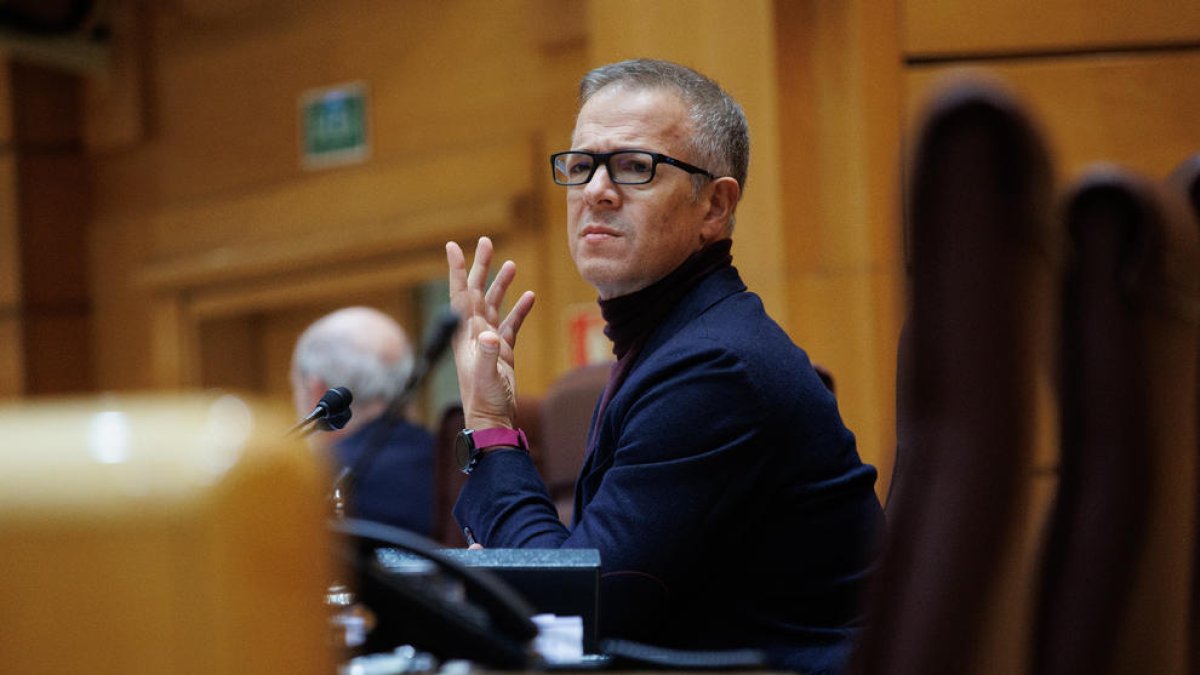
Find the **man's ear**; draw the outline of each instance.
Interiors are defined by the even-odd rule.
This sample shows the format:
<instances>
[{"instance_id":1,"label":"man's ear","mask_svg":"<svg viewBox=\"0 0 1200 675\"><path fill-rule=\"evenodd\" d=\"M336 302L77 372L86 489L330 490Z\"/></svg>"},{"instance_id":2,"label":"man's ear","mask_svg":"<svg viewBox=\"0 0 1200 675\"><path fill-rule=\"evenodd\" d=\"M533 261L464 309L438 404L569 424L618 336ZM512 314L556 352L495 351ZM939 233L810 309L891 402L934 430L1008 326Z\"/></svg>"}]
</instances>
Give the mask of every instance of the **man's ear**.
<instances>
[{"instance_id":1,"label":"man's ear","mask_svg":"<svg viewBox=\"0 0 1200 675\"><path fill-rule=\"evenodd\" d=\"M740 197L740 186L734 177L721 177L713 180L707 191L707 210L704 216L701 236L706 244L724 238L728 236L728 223L732 218Z\"/></svg>"}]
</instances>

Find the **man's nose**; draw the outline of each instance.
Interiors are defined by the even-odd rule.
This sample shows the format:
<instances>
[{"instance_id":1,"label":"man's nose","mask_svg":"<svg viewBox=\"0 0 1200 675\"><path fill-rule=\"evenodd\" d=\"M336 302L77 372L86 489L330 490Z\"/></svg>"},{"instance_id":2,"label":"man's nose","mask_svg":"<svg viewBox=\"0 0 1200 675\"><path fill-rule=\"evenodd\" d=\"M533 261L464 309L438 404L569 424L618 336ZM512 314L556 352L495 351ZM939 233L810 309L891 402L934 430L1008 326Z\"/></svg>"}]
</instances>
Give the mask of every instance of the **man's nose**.
<instances>
[{"instance_id":1,"label":"man's nose","mask_svg":"<svg viewBox=\"0 0 1200 675\"><path fill-rule=\"evenodd\" d=\"M601 164L596 169L588 183L583 186L585 196L589 204L616 203L620 197L615 184L612 180L606 164Z\"/></svg>"}]
</instances>

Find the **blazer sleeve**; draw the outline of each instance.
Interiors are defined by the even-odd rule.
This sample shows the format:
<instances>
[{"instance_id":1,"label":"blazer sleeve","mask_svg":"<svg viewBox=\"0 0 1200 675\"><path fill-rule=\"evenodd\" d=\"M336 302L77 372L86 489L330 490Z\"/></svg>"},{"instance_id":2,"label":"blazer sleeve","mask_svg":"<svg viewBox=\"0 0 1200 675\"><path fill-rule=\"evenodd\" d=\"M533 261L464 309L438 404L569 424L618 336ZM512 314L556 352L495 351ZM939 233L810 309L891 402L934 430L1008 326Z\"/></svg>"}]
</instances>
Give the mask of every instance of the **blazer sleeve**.
<instances>
[{"instance_id":1,"label":"blazer sleeve","mask_svg":"<svg viewBox=\"0 0 1200 675\"><path fill-rule=\"evenodd\" d=\"M460 496L454 512L460 523L471 526L483 544L490 547L595 548L600 551L602 566L602 629L606 634L633 637L653 633L668 599L688 574L689 561L704 548L705 538L726 529L732 507L745 503L769 464L769 446L764 436L771 403L735 355L716 347L673 358L639 378L631 391L621 391L606 411L603 423L615 437L615 450L605 461L611 462L577 526L569 531L559 523L549 497L529 458L518 450L494 452L480 462Z\"/></svg>"}]
</instances>

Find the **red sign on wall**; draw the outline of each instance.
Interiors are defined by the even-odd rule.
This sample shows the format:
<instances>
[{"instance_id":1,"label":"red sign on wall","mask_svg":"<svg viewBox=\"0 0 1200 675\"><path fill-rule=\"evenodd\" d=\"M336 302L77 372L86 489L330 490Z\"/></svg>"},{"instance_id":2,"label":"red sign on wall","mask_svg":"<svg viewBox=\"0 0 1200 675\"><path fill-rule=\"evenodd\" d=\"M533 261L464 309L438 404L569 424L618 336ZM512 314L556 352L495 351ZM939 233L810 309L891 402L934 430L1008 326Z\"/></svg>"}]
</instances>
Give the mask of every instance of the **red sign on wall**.
<instances>
[{"instance_id":1,"label":"red sign on wall","mask_svg":"<svg viewBox=\"0 0 1200 675\"><path fill-rule=\"evenodd\" d=\"M612 361L612 343L603 333L605 322L596 306L590 305L585 308L580 308L569 315L568 325L572 367L577 367L599 362Z\"/></svg>"}]
</instances>

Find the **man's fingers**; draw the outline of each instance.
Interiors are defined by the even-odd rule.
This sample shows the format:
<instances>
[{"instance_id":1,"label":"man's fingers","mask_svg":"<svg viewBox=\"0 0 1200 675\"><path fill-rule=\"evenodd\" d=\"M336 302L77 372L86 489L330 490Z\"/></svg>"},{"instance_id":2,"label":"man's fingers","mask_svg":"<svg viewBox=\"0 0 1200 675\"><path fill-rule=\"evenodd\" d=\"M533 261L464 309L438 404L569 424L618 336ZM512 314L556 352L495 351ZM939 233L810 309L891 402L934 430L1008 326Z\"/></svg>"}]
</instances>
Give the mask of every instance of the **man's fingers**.
<instances>
[{"instance_id":1,"label":"man's fingers","mask_svg":"<svg viewBox=\"0 0 1200 675\"><path fill-rule=\"evenodd\" d=\"M480 237L477 244L473 261L467 280L467 287L482 293L490 265L493 251L492 244L488 237Z\"/></svg>"},{"instance_id":2,"label":"man's fingers","mask_svg":"<svg viewBox=\"0 0 1200 675\"><path fill-rule=\"evenodd\" d=\"M500 336L511 345L515 347L516 338L522 324L531 311L535 301L535 294L531 291L525 291L518 299L499 328Z\"/></svg>"},{"instance_id":3,"label":"man's fingers","mask_svg":"<svg viewBox=\"0 0 1200 675\"><path fill-rule=\"evenodd\" d=\"M485 303L488 307L495 308L497 313L509 286L515 277L516 271L515 263L511 261L505 261L501 266L493 282L490 286L485 296Z\"/></svg>"},{"instance_id":4,"label":"man's fingers","mask_svg":"<svg viewBox=\"0 0 1200 675\"><path fill-rule=\"evenodd\" d=\"M496 369L500 350L500 336L495 332L487 330L480 333L477 339L478 353L479 355L474 364L476 371L476 382L484 381L495 378ZM481 374L484 379L480 379Z\"/></svg>"},{"instance_id":5,"label":"man's fingers","mask_svg":"<svg viewBox=\"0 0 1200 675\"><path fill-rule=\"evenodd\" d=\"M460 246L455 242L446 242L446 252L448 268L448 277L450 297L453 305L457 296L461 294L466 288L467 278L465 256ZM461 311L459 306L454 309Z\"/></svg>"}]
</instances>

